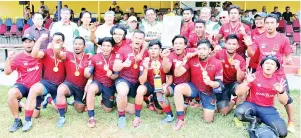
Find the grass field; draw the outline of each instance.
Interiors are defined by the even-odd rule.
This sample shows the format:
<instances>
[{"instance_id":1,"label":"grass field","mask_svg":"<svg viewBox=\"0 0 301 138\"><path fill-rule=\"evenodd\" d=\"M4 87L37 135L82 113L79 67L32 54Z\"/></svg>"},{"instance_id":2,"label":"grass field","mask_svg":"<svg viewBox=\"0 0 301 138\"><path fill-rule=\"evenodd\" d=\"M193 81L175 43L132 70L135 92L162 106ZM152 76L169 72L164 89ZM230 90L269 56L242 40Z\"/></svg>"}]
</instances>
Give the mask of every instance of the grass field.
<instances>
[{"instance_id":1,"label":"grass field","mask_svg":"<svg viewBox=\"0 0 301 138\"><path fill-rule=\"evenodd\" d=\"M14 133L9 133L8 130L13 123L13 119L7 104L7 92L9 87L0 86L0 111L1 115L0 120L1 124L0 129L0 137L6 138L13 137L25 137L29 138L34 137L115 137L129 138L133 137L146 138L150 137L153 138L164 138L168 137L179 138L179 137L196 138L202 137L207 138L243 138L248 137L248 135L244 128L236 128L233 121L233 112L225 117L217 114L213 123L211 124L207 124L201 119L202 115L202 111L199 109L188 108L188 112L185 118L186 120L186 124L184 128L176 132L172 130L173 123L169 125L161 125L161 120L164 116L152 112L144 107L141 113L142 120L143 122L139 128L132 128L132 122L135 115L127 115L127 128L122 130L122 129L117 128L117 114L115 109L112 113L106 113L101 109L99 108L99 104L97 104L95 112L97 123L97 127L92 129L87 127L86 123L87 123L88 116L86 112L82 114L77 113L71 106L66 114L67 122L63 128L57 128L56 123L58 116L59 116L54 109L49 105L47 109L41 110L41 116L37 119L33 119L33 128L28 132L23 133L21 129ZM292 91L291 95L294 100L295 112L295 123L297 132L293 134L289 133L288 138L300 138L300 91L296 91ZM287 117L284 107L280 105L276 102L280 113L286 121ZM20 117L24 122L24 111L20 115ZM99 103L98 99L97 103Z\"/></svg>"}]
</instances>

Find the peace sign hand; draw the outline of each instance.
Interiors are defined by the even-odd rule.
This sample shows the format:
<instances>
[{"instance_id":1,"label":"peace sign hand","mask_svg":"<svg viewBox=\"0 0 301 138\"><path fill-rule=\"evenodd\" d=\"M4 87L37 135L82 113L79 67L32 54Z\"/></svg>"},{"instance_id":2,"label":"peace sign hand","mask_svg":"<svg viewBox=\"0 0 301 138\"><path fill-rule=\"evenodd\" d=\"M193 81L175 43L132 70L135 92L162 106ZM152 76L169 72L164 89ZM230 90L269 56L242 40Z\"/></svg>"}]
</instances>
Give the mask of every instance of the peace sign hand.
<instances>
[{"instance_id":1,"label":"peace sign hand","mask_svg":"<svg viewBox=\"0 0 301 138\"><path fill-rule=\"evenodd\" d=\"M276 83L273 85L273 89L277 91L279 93L283 93L285 88L287 84L285 83L286 81L285 79L284 81L282 77L280 83Z\"/></svg>"}]
</instances>

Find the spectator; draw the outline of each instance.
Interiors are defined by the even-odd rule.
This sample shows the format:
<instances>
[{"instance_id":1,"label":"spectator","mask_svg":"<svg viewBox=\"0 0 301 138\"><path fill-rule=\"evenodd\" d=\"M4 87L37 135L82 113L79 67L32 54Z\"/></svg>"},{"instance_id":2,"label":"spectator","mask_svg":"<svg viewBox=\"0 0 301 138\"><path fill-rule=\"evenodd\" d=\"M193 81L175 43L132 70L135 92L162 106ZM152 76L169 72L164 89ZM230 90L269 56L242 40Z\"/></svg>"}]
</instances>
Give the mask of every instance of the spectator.
<instances>
[{"instance_id":1,"label":"spectator","mask_svg":"<svg viewBox=\"0 0 301 138\"><path fill-rule=\"evenodd\" d=\"M138 22L136 17L134 16L130 16L128 20L128 24L129 28L127 29L127 33L126 38L131 40L134 32L136 31L134 30L137 30L139 26L138 27Z\"/></svg>"},{"instance_id":2,"label":"spectator","mask_svg":"<svg viewBox=\"0 0 301 138\"><path fill-rule=\"evenodd\" d=\"M55 21L58 21L58 10L56 5L56 9L54 13L53 12L54 18L53 20Z\"/></svg>"},{"instance_id":3,"label":"spectator","mask_svg":"<svg viewBox=\"0 0 301 138\"><path fill-rule=\"evenodd\" d=\"M262 12L265 13L266 13L267 16L267 13L266 6L263 6L262 8Z\"/></svg>"},{"instance_id":4,"label":"spectator","mask_svg":"<svg viewBox=\"0 0 301 138\"><path fill-rule=\"evenodd\" d=\"M213 34L217 34L219 30L220 27L217 22L214 22L210 21L211 15L210 8L205 7L201 9L201 11L199 19L201 19L205 21L206 23L205 28L206 26L206 33L211 35Z\"/></svg>"},{"instance_id":5,"label":"spectator","mask_svg":"<svg viewBox=\"0 0 301 138\"><path fill-rule=\"evenodd\" d=\"M169 16L174 16L176 15L172 12L171 11L170 7L169 9L168 7L167 13L164 15Z\"/></svg>"},{"instance_id":6,"label":"spectator","mask_svg":"<svg viewBox=\"0 0 301 138\"><path fill-rule=\"evenodd\" d=\"M123 15L123 12L118 5L117 7L116 5L115 10L115 14L118 14Z\"/></svg>"},{"instance_id":7,"label":"spectator","mask_svg":"<svg viewBox=\"0 0 301 138\"><path fill-rule=\"evenodd\" d=\"M137 18L137 14L135 12L133 7L131 7L130 10L129 16L136 16Z\"/></svg>"},{"instance_id":8,"label":"spectator","mask_svg":"<svg viewBox=\"0 0 301 138\"><path fill-rule=\"evenodd\" d=\"M79 15L79 19L81 19L83 13L86 12L86 8L81 8L81 11ZM82 21L80 20L78 20L78 24L77 22L78 26L81 26ZM91 17L92 19L92 16Z\"/></svg>"},{"instance_id":9,"label":"spectator","mask_svg":"<svg viewBox=\"0 0 301 138\"><path fill-rule=\"evenodd\" d=\"M217 18L213 15L212 17L211 15L210 21L213 22L217 22L216 19Z\"/></svg>"},{"instance_id":10,"label":"spectator","mask_svg":"<svg viewBox=\"0 0 301 138\"><path fill-rule=\"evenodd\" d=\"M233 2L225 1L222 6L223 10L224 11L228 11L228 8L233 4L231 3Z\"/></svg>"},{"instance_id":11,"label":"spectator","mask_svg":"<svg viewBox=\"0 0 301 138\"><path fill-rule=\"evenodd\" d=\"M229 18L228 11L221 11L219 14L218 18L219 20L219 24L222 25L226 23L229 23Z\"/></svg>"},{"instance_id":12,"label":"spectator","mask_svg":"<svg viewBox=\"0 0 301 138\"><path fill-rule=\"evenodd\" d=\"M175 3L174 6L174 10L173 8L174 13L178 16L181 16L182 13L181 13L178 3Z\"/></svg>"},{"instance_id":13,"label":"spectator","mask_svg":"<svg viewBox=\"0 0 301 138\"><path fill-rule=\"evenodd\" d=\"M145 41L149 42L149 41L157 39L161 40L159 39L161 39L162 27L162 23L160 23L155 20L156 18L155 10L152 8L150 8L145 11L145 17L146 21L144 22L142 22L143 27L145 34Z\"/></svg>"},{"instance_id":14,"label":"spectator","mask_svg":"<svg viewBox=\"0 0 301 138\"><path fill-rule=\"evenodd\" d=\"M122 17L122 20L119 21L119 25L120 23L124 28L128 28L128 22L129 14L128 13L124 13Z\"/></svg>"},{"instance_id":15,"label":"spectator","mask_svg":"<svg viewBox=\"0 0 301 138\"><path fill-rule=\"evenodd\" d=\"M42 14L44 21L45 24L47 18L48 20L50 17L49 11L45 10L45 7L43 6L41 7L42 13L40 14Z\"/></svg>"},{"instance_id":16,"label":"spectator","mask_svg":"<svg viewBox=\"0 0 301 138\"><path fill-rule=\"evenodd\" d=\"M70 21L73 21L74 17L74 11L71 9L69 9L71 14L70 19ZM65 6L63 7L68 9L68 5L63 5Z\"/></svg>"},{"instance_id":17,"label":"spectator","mask_svg":"<svg viewBox=\"0 0 301 138\"><path fill-rule=\"evenodd\" d=\"M83 37L85 40L86 48L85 46L84 52L86 53L90 53L94 55L95 53L94 42L93 44L90 40L90 30L89 25L91 21L91 16L92 16L90 12L88 11L83 11L81 15L80 16L80 21L81 23L79 29L78 27L79 35L79 36Z\"/></svg>"},{"instance_id":18,"label":"spectator","mask_svg":"<svg viewBox=\"0 0 301 138\"><path fill-rule=\"evenodd\" d=\"M252 20L250 16L249 18L249 13L246 11L244 12L242 12L241 21L242 22L246 24L252 24L253 20ZM266 13L261 13L264 14Z\"/></svg>"},{"instance_id":19,"label":"spectator","mask_svg":"<svg viewBox=\"0 0 301 138\"><path fill-rule=\"evenodd\" d=\"M30 8L27 6L26 6L23 17L24 19L24 24L26 24L28 19L31 18Z\"/></svg>"},{"instance_id":20,"label":"spectator","mask_svg":"<svg viewBox=\"0 0 301 138\"><path fill-rule=\"evenodd\" d=\"M292 13L291 11L290 13L290 7L288 6L287 5L286 10L282 15L285 21L289 23L291 22L291 17L293 16Z\"/></svg>"},{"instance_id":21,"label":"spectator","mask_svg":"<svg viewBox=\"0 0 301 138\"><path fill-rule=\"evenodd\" d=\"M40 1L40 5L39 12L40 13L44 12L42 10L42 6L45 8L43 9L49 12L49 10L48 6L44 4L44 1Z\"/></svg>"},{"instance_id":22,"label":"spectator","mask_svg":"<svg viewBox=\"0 0 301 138\"><path fill-rule=\"evenodd\" d=\"M158 20L157 18L158 22L163 23L163 15L160 11L158 14Z\"/></svg>"},{"instance_id":23,"label":"spectator","mask_svg":"<svg viewBox=\"0 0 301 138\"><path fill-rule=\"evenodd\" d=\"M117 7L117 2L115 1L113 1L111 7L110 5L109 11L115 11L116 5Z\"/></svg>"},{"instance_id":24,"label":"spectator","mask_svg":"<svg viewBox=\"0 0 301 138\"><path fill-rule=\"evenodd\" d=\"M148 8L147 5L144 5L143 7L143 11L144 11Z\"/></svg>"},{"instance_id":25,"label":"spectator","mask_svg":"<svg viewBox=\"0 0 301 138\"><path fill-rule=\"evenodd\" d=\"M49 30L43 27L43 19L42 14L38 13L35 13L33 16L33 23L34 23L31 27L27 28L24 32L24 34L29 34L35 38L37 40L39 39L42 34L48 34L48 37L46 41L43 41L40 47L40 49L47 49L48 43L51 41L50 34Z\"/></svg>"},{"instance_id":26,"label":"spectator","mask_svg":"<svg viewBox=\"0 0 301 138\"><path fill-rule=\"evenodd\" d=\"M71 13L70 9L64 8L60 11L61 20L59 22L55 22L52 27L50 32L51 36L55 33L58 32L59 32L63 33L65 37L65 41L64 44L67 51L69 51L73 52L73 39L78 36L79 36L78 27L75 23L70 21Z\"/></svg>"},{"instance_id":27,"label":"spectator","mask_svg":"<svg viewBox=\"0 0 301 138\"><path fill-rule=\"evenodd\" d=\"M281 16L282 17L280 12L278 11L278 7L276 5L274 8L274 11L270 13L277 15L277 16L279 20Z\"/></svg>"}]
</instances>

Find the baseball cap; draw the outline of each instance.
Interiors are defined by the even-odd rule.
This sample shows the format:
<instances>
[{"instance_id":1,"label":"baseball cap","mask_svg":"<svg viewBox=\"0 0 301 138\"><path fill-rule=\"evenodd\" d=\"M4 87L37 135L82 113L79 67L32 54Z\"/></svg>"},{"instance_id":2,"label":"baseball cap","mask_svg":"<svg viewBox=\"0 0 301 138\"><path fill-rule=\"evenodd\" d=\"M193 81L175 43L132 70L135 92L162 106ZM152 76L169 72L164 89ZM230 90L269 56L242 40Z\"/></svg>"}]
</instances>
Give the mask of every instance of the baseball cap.
<instances>
[{"instance_id":1,"label":"baseball cap","mask_svg":"<svg viewBox=\"0 0 301 138\"><path fill-rule=\"evenodd\" d=\"M136 21L137 23L137 18L134 16L130 16L128 19L129 22Z\"/></svg>"},{"instance_id":2,"label":"baseball cap","mask_svg":"<svg viewBox=\"0 0 301 138\"><path fill-rule=\"evenodd\" d=\"M279 69L281 65L280 64L279 60L274 56L270 55L267 56L261 60L260 64L261 68L262 66L266 60L270 59L276 62L276 64L278 69L277 70Z\"/></svg>"},{"instance_id":3,"label":"baseball cap","mask_svg":"<svg viewBox=\"0 0 301 138\"><path fill-rule=\"evenodd\" d=\"M263 18L264 18L268 15L266 13L260 12L258 13L256 13L254 17L255 18L259 16Z\"/></svg>"},{"instance_id":4,"label":"baseball cap","mask_svg":"<svg viewBox=\"0 0 301 138\"><path fill-rule=\"evenodd\" d=\"M23 34L22 41L23 42L28 39L32 41L36 41L34 37L33 36L29 34L25 34L24 36Z\"/></svg>"}]
</instances>

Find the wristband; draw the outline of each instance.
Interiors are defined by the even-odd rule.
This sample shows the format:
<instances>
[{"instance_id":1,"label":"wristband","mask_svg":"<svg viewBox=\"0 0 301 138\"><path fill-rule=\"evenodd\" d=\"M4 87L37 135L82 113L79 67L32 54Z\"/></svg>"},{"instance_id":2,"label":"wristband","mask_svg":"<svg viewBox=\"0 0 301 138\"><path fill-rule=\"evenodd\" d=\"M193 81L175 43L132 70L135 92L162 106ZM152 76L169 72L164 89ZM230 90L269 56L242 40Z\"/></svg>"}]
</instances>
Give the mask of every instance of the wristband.
<instances>
[{"instance_id":1,"label":"wristband","mask_svg":"<svg viewBox=\"0 0 301 138\"><path fill-rule=\"evenodd\" d=\"M115 72L112 74L119 75L119 72Z\"/></svg>"},{"instance_id":2,"label":"wristband","mask_svg":"<svg viewBox=\"0 0 301 138\"><path fill-rule=\"evenodd\" d=\"M282 92L278 94L284 94L285 91Z\"/></svg>"},{"instance_id":3,"label":"wristband","mask_svg":"<svg viewBox=\"0 0 301 138\"><path fill-rule=\"evenodd\" d=\"M89 67L89 73L92 75L94 72L94 67L90 66Z\"/></svg>"}]
</instances>

